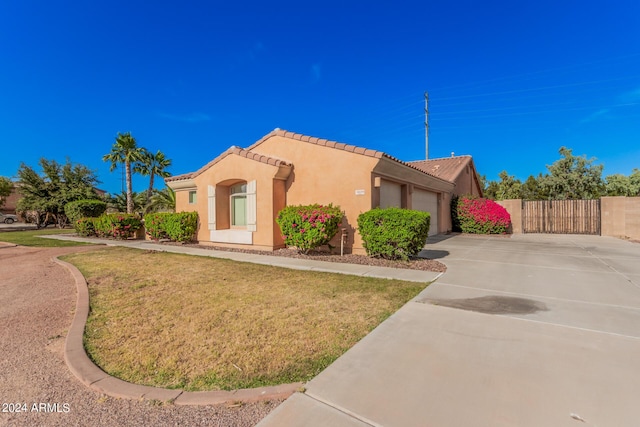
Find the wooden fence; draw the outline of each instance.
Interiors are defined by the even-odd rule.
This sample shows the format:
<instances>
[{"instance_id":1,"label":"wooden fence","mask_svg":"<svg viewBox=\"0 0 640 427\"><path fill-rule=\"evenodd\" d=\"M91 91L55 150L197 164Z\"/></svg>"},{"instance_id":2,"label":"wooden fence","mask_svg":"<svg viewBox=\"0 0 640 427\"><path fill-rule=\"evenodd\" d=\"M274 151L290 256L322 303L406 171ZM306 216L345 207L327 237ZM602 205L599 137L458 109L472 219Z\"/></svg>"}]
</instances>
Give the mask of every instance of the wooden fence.
<instances>
[{"instance_id":1,"label":"wooden fence","mask_svg":"<svg viewBox=\"0 0 640 427\"><path fill-rule=\"evenodd\" d=\"M601 235L601 218L600 199L593 200L562 200L540 201L522 201L522 224L524 233L582 234Z\"/></svg>"}]
</instances>

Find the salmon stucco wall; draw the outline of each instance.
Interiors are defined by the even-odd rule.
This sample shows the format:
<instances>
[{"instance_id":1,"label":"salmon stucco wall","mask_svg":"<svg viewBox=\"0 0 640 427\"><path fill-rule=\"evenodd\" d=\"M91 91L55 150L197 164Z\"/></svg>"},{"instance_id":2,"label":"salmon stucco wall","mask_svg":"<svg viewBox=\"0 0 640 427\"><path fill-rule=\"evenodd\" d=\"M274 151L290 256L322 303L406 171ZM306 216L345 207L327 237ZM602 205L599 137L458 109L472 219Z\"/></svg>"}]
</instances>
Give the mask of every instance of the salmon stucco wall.
<instances>
[{"instance_id":1,"label":"salmon stucco wall","mask_svg":"<svg viewBox=\"0 0 640 427\"><path fill-rule=\"evenodd\" d=\"M505 208L510 215L511 219L512 228L511 232L515 234L519 234L523 232L522 227L522 199L510 199L506 200L495 201L497 203Z\"/></svg>"},{"instance_id":2,"label":"salmon stucco wall","mask_svg":"<svg viewBox=\"0 0 640 427\"><path fill-rule=\"evenodd\" d=\"M480 186L477 180L477 174L473 173L472 163L467 164L456 178L455 183L456 184L454 193L457 195L465 195L482 196L480 189L479 191Z\"/></svg>"},{"instance_id":3,"label":"salmon stucco wall","mask_svg":"<svg viewBox=\"0 0 640 427\"><path fill-rule=\"evenodd\" d=\"M280 159L293 164L293 169L285 184L286 196L286 205L305 205L317 203L323 205L338 205L345 213L343 224L348 233L347 247L352 247L354 253L364 253L362 242L359 235L355 230L358 215L372 208L372 171L378 162L377 158L275 135L250 148L251 151ZM331 244L337 247L340 243L340 231Z\"/></svg>"},{"instance_id":4,"label":"salmon stucco wall","mask_svg":"<svg viewBox=\"0 0 640 427\"><path fill-rule=\"evenodd\" d=\"M225 246L233 240L233 235L251 233L251 242L244 245L257 249L264 249L271 250L275 247L282 247L283 243L279 233L274 230L275 225L273 212L278 209L277 204L283 202L282 197L275 198L274 186L282 188L283 184L273 184L279 180L274 178L278 171L279 167L235 155L227 155L212 167L204 171L193 179L197 193L197 205L188 204L188 189L176 191L176 211L187 211L197 209L200 221L197 238L201 242L208 242ZM256 230L251 232L244 228L235 228L230 225L230 187L238 183L256 181ZM225 231L228 241L212 239L209 227L209 186L213 186L215 190L216 201L215 232Z\"/></svg>"}]
</instances>

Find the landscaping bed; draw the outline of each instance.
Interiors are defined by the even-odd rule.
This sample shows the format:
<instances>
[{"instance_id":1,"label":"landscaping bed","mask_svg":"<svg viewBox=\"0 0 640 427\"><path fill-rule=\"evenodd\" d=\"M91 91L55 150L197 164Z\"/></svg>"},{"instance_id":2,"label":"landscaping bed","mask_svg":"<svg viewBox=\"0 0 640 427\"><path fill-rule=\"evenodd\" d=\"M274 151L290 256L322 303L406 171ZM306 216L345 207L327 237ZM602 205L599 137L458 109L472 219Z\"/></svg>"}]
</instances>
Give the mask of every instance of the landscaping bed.
<instances>
[{"instance_id":1,"label":"landscaping bed","mask_svg":"<svg viewBox=\"0 0 640 427\"><path fill-rule=\"evenodd\" d=\"M319 251L313 251L308 254L303 254L294 249L281 249L273 251L261 251L255 250L230 248L207 245L193 244L187 245L188 246L205 249L244 253L284 257L322 261L354 264L396 268L412 269L425 271L442 272L446 272L446 266L442 263L435 260L418 257L412 258L408 261L396 260L391 260L371 257L364 255L348 254L342 255Z\"/></svg>"}]
</instances>

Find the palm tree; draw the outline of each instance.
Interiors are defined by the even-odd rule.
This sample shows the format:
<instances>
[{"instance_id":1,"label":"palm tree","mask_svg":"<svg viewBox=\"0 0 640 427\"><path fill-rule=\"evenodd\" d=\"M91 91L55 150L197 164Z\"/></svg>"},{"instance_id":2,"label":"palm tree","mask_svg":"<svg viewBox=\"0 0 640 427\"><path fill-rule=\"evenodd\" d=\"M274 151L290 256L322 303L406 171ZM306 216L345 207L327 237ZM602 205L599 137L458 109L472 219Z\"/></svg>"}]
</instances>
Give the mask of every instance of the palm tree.
<instances>
[{"instance_id":1,"label":"palm tree","mask_svg":"<svg viewBox=\"0 0 640 427\"><path fill-rule=\"evenodd\" d=\"M134 167L134 172L138 173L144 176L150 176L147 194L146 204L150 203L153 191L154 180L155 176L159 176L165 178L171 175L165 170L172 164L171 160L165 157L165 155L159 149L155 155L144 148L139 162Z\"/></svg>"},{"instance_id":2,"label":"palm tree","mask_svg":"<svg viewBox=\"0 0 640 427\"><path fill-rule=\"evenodd\" d=\"M106 201L108 207L111 211L122 212L127 209L127 197L126 192L122 192L114 195L109 195ZM133 208L133 212L143 212L145 200L144 201L145 196L143 193L137 192L133 192L132 197L134 204Z\"/></svg>"},{"instance_id":3,"label":"palm tree","mask_svg":"<svg viewBox=\"0 0 640 427\"><path fill-rule=\"evenodd\" d=\"M119 164L123 163L125 165L126 179L127 213L133 213L134 209L132 182L132 163L139 161L142 154L142 148L138 147L135 138L128 132L123 134L118 133L110 153L103 156L103 161L107 162L111 162L110 171L115 170Z\"/></svg>"},{"instance_id":4,"label":"palm tree","mask_svg":"<svg viewBox=\"0 0 640 427\"><path fill-rule=\"evenodd\" d=\"M147 206L147 211L150 212L164 211L168 211L175 212L175 193L170 187L166 187L161 191L156 190L153 195L150 202Z\"/></svg>"}]
</instances>

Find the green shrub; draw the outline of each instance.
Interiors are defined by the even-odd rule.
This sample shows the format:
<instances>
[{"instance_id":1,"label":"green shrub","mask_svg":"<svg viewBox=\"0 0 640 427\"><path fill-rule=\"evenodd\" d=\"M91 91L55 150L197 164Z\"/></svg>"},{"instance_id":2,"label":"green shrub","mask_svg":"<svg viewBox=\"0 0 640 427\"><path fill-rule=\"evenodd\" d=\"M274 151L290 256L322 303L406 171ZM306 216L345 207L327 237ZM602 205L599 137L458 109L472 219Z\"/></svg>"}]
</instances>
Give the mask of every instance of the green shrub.
<instances>
[{"instance_id":1,"label":"green shrub","mask_svg":"<svg viewBox=\"0 0 640 427\"><path fill-rule=\"evenodd\" d=\"M181 212L179 213L157 213L149 214L144 216L146 233L151 239L156 240L168 238L173 241L180 242L188 242L194 240L197 229L198 217L197 212Z\"/></svg>"},{"instance_id":2,"label":"green shrub","mask_svg":"<svg viewBox=\"0 0 640 427\"><path fill-rule=\"evenodd\" d=\"M430 214L426 212L396 208L388 208L384 209L376 208L359 215L357 220L359 233L362 237L365 250L369 256L390 259L401 259L405 260L421 251L426 243L430 224Z\"/></svg>"},{"instance_id":3,"label":"green shrub","mask_svg":"<svg viewBox=\"0 0 640 427\"><path fill-rule=\"evenodd\" d=\"M96 218L86 217L88 218L80 218L74 222L74 227L78 235L86 237L96 236L96 234L94 222Z\"/></svg>"},{"instance_id":4,"label":"green shrub","mask_svg":"<svg viewBox=\"0 0 640 427\"><path fill-rule=\"evenodd\" d=\"M279 226L286 245L295 247L303 253L307 253L311 250L317 248L330 242L337 232L343 217L343 214L339 207L331 204L324 206L316 204L310 205L287 206L279 212L276 221Z\"/></svg>"},{"instance_id":5,"label":"green shrub","mask_svg":"<svg viewBox=\"0 0 640 427\"><path fill-rule=\"evenodd\" d=\"M65 214L71 223L73 224L81 218L93 218L98 217L106 211L107 205L105 201L94 199L84 199L67 203L64 207Z\"/></svg>"},{"instance_id":6,"label":"green shrub","mask_svg":"<svg viewBox=\"0 0 640 427\"><path fill-rule=\"evenodd\" d=\"M474 196L461 196L458 201L457 206L457 216L459 220L461 231L465 233L482 234L505 234L511 225L511 219L509 214L506 209L497 203L490 199L478 198Z\"/></svg>"},{"instance_id":7,"label":"green shrub","mask_svg":"<svg viewBox=\"0 0 640 427\"><path fill-rule=\"evenodd\" d=\"M153 240L168 239L169 237L167 233L164 228L165 217L172 213L152 213L144 216L144 220L145 232L148 237Z\"/></svg>"},{"instance_id":8,"label":"green shrub","mask_svg":"<svg viewBox=\"0 0 640 427\"><path fill-rule=\"evenodd\" d=\"M136 214L114 213L112 214L105 214L93 220L96 234L99 237L119 239L127 239L135 235L138 229L140 229L142 225L140 218Z\"/></svg>"}]
</instances>

